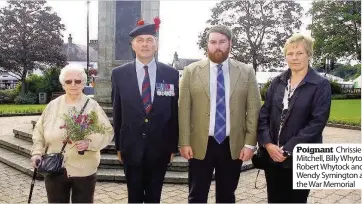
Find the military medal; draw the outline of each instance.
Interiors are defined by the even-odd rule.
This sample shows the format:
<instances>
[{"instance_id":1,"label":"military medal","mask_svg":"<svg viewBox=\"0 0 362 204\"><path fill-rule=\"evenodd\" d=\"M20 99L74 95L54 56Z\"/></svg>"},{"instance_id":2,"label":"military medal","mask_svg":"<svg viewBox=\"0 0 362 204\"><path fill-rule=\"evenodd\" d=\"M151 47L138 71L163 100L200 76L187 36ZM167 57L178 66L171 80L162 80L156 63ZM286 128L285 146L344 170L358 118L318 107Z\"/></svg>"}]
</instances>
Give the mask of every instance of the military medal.
<instances>
[{"instance_id":1,"label":"military medal","mask_svg":"<svg viewBox=\"0 0 362 204\"><path fill-rule=\"evenodd\" d=\"M170 84L170 88L171 96L175 96L174 87L174 85L172 84Z\"/></svg>"},{"instance_id":2,"label":"military medal","mask_svg":"<svg viewBox=\"0 0 362 204\"><path fill-rule=\"evenodd\" d=\"M157 95L161 95L160 84L158 83L156 83L156 87Z\"/></svg>"},{"instance_id":3,"label":"military medal","mask_svg":"<svg viewBox=\"0 0 362 204\"><path fill-rule=\"evenodd\" d=\"M164 96L165 92L164 93L165 88L164 90L164 85L165 84L161 83L161 96Z\"/></svg>"}]
</instances>

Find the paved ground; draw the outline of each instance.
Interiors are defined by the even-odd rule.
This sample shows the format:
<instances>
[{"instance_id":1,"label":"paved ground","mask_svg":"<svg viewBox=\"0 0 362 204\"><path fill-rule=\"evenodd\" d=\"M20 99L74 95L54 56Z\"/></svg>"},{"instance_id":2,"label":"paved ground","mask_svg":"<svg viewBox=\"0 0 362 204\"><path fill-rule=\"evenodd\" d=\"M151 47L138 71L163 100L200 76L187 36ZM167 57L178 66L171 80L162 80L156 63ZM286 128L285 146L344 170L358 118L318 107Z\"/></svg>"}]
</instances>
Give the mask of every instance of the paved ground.
<instances>
[{"instance_id":1,"label":"paved ground","mask_svg":"<svg viewBox=\"0 0 362 204\"><path fill-rule=\"evenodd\" d=\"M21 203L27 202L27 198L29 191L31 179L30 177L0 162L0 202ZM266 188L255 189L254 186L257 170L249 170L241 174L239 185L236 194L237 203L266 203ZM312 190L307 203L361 203L361 190ZM125 183L116 183L100 182L96 184L95 203L123 203L127 202L127 189ZM326 128L324 135L324 139L326 143L361 143L361 132L354 130L348 130L333 128ZM188 189L187 185L177 185L165 184L162 196L162 203L186 203L187 199ZM12 134L12 129L24 125L30 125L30 120L39 116L22 117L0 118L0 136L7 134ZM43 181L37 181L35 187L33 195L33 203L46 203L46 193ZM265 184L264 173L262 171L258 178L257 186L262 188ZM212 184L209 196L209 202L215 202L214 193L214 184Z\"/></svg>"}]
</instances>

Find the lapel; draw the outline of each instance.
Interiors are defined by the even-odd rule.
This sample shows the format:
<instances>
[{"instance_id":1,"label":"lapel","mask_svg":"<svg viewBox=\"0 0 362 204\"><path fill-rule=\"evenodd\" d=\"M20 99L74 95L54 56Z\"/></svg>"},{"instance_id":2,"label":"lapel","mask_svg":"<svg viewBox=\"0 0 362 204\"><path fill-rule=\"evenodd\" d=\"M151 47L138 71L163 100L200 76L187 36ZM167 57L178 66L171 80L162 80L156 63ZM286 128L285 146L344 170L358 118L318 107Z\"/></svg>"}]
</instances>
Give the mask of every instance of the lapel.
<instances>
[{"instance_id":1,"label":"lapel","mask_svg":"<svg viewBox=\"0 0 362 204\"><path fill-rule=\"evenodd\" d=\"M163 73L162 68L158 62L156 60L156 68L157 66L156 72L156 76L155 87L153 87L154 91L154 94L153 98L152 108L149 114L150 116L154 114L158 109L162 109L160 107L159 108L162 97L166 97L164 96L159 96L157 95L156 86L157 83L171 83L168 81L166 81L166 77L164 75L164 71ZM142 106L143 108L143 105Z\"/></svg>"},{"instance_id":2,"label":"lapel","mask_svg":"<svg viewBox=\"0 0 362 204\"><path fill-rule=\"evenodd\" d=\"M142 98L140 94L136 70L136 67L135 60L132 65L129 68L128 75L130 84L126 84L129 88L130 93L136 104L136 107L139 107L139 110L145 114L145 111L144 111Z\"/></svg>"},{"instance_id":3,"label":"lapel","mask_svg":"<svg viewBox=\"0 0 362 204\"><path fill-rule=\"evenodd\" d=\"M198 73L200 80L201 81L205 91L209 99L210 99L210 81L209 83L210 77L210 62L208 59L206 60L201 61L199 66L198 67Z\"/></svg>"},{"instance_id":4,"label":"lapel","mask_svg":"<svg viewBox=\"0 0 362 204\"><path fill-rule=\"evenodd\" d=\"M230 59L229 60L229 70L230 86L230 97L231 97L234 91L241 72L240 67L235 62Z\"/></svg>"}]
</instances>

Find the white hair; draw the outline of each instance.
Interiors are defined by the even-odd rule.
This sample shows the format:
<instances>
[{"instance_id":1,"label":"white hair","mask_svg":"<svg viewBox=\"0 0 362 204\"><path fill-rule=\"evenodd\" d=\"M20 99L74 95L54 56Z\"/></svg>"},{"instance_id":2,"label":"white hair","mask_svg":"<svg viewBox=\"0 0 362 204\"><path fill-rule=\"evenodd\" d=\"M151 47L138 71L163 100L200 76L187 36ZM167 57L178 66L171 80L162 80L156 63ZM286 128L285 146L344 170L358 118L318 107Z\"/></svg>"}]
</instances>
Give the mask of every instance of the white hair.
<instances>
[{"instance_id":1,"label":"white hair","mask_svg":"<svg viewBox=\"0 0 362 204\"><path fill-rule=\"evenodd\" d=\"M85 71L83 67L79 65L73 64L68 64L62 69L59 76L59 80L62 85L66 84L65 83L65 75L70 72L76 72L81 74L81 79L83 84L86 84L87 80L87 76Z\"/></svg>"}]
</instances>

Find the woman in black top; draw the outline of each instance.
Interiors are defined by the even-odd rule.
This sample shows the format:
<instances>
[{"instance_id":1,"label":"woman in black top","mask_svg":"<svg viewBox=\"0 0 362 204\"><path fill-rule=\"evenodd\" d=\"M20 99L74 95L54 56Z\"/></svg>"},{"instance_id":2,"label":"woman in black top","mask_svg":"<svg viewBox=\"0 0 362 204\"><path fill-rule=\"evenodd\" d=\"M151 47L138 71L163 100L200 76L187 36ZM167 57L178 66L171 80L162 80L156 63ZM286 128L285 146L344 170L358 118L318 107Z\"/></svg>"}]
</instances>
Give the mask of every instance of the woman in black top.
<instances>
[{"instance_id":1,"label":"woman in black top","mask_svg":"<svg viewBox=\"0 0 362 204\"><path fill-rule=\"evenodd\" d=\"M266 149L271 162L268 163L268 168L265 169L265 173L267 185L268 203L306 203L308 195L310 190L293 190L291 159L293 148L300 143L322 143L322 133L330 114L331 98L331 90L329 81L321 76L309 66L313 51L313 42L311 38L298 33L290 37L286 42L284 48L284 53L289 69L273 79L265 97L265 102L261 109L259 116L258 131L258 140L259 146Z\"/></svg>"}]
</instances>

